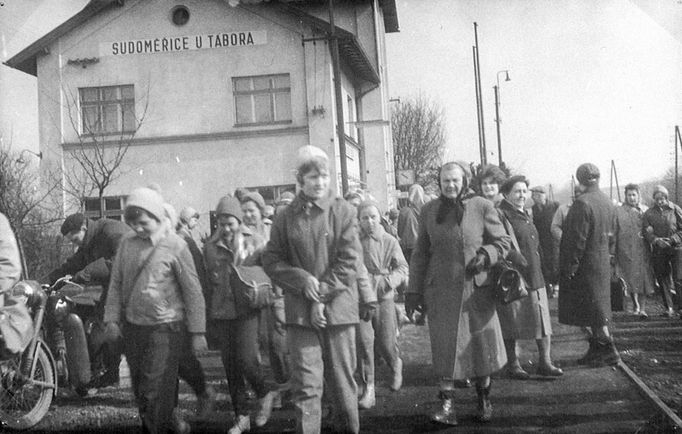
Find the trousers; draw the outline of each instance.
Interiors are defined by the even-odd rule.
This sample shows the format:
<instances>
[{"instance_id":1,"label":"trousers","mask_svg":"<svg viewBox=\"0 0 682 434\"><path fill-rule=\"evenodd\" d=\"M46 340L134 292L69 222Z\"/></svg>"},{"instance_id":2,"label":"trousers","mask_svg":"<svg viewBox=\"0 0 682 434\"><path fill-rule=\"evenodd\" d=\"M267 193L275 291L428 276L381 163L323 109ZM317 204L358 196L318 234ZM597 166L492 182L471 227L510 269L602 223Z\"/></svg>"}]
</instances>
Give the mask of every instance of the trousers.
<instances>
[{"instance_id":1,"label":"trousers","mask_svg":"<svg viewBox=\"0 0 682 434\"><path fill-rule=\"evenodd\" d=\"M297 432L308 434L321 432L322 397L323 392L333 404L333 416L331 422L335 431L340 432L358 433L360 428L357 395L357 385L354 378L356 363L355 332L356 324L328 326L321 330L295 325L288 326L287 331L291 362L291 398L296 408Z\"/></svg>"},{"instance_id":2,"label":"trousers","mask_svg":"<svg viewBox=\"0 0 682 434\"><path fill-rule=\"evenodd\" d=\"M126 323L123 328L124 344L124 350L129 367L133 391L138 407L144 429L151 434L166 433L172 430L172 414L175 407L178 366L180 357L180 352L186 332L184 324L180 322L172 322L151 326L142 326Z\"/></svg>"},{"instance_id":3,"label":"trousers","mask_svg":"<svg viewBox=\"0 0 682 434\"><path fill-rule=\"evenodd\" d=\"M652 264L656 280L661 291L666 309L674 309L676 303L678 308L682 310L682 251L675 250L663 252L655 252L652 256ZM675 300L673 299L671 290L674 286L676 294Z\"/></svg>"},{"instance_id":4,"label":"trousers","mask_svg":"<svg viewBox=\"0 0 682 434\"><path fill-rule=\"evenodd\" d=\"M394 299L392 290L390 296L379 301L378 307L372 320L368 322L360 321L357 331L358 372L363 385L375 383L375 350L387 363L394 373L398 367L399 351L397 339L398 326Z\"/></svg>"}]
</instances>

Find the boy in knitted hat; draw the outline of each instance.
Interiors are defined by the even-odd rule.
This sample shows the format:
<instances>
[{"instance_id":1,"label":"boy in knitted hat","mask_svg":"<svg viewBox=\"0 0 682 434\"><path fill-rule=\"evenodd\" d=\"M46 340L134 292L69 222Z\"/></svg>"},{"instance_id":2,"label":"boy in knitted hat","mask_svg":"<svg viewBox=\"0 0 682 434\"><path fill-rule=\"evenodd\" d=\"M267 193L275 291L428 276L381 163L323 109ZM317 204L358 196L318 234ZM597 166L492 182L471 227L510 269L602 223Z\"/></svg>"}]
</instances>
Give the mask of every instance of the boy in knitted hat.
<instances>
[{"instance_id":1,"label":"boy in knitted hat","mask_svg":"<svg viewBox=\"0 0 682 434\"><path fill-rule=\"evenodd\" d=\"M365 383L365 391L359 402L360 408L372 408L375 403L374 365L374 353L375 347L393 372L390 388L395 391L400 390L402 383L402 361L400 357L397 340L398 322L394 300L396 288L407 278L408 266L397 239L387 233L381 223L381 214L378 204L373 201L364 201L357 207L360 224L360 238L364 259L364 264L369 272L370 282L379 302L377 312L370 322L361 321L358 327L358 353L360 377Z\"/></svg>"},{"instance_id":2,"label":"boy in knitted hat","mask_svg":"<svg viewBox=\"0 0 682 434\"><path fill-rule=\"evenodd\" d=\"M357 433L360 429L356 383L354 377L356 366L355 330L359 319L359 306L374 302L359 295L356 281L358 267L361 262L361 247L357 231L356 210L343 199L333 195L330 186L329 158L319 147L305 146L298 151L296 166L300 192L290 205L277 215L273 224L270 241L263 256L264 268L275 284L284 289L287 330L291 363L291 397L296 408L297 432L321 432L321 423L323 384L329 386L325 391L334 402L332 427L339 432Z\"/></svg>"},{"instance_id":3,"label":"boy in knitted hat","mask_svg":"<svg viewBox=\"0 0 682 434\"><path fill-rule=\"evenodd\" d=\"M663 185L656 185L653 193L654 205L644 213L643 220L644 237L650 243L652 251L652 263L656 280L662 293L666 310L663 314L671 318L674 314L675 302L672 296L672 290L673 284L675 289L678 309L682 309L682 208L668 200L668 190Z\"/></svg>"},{"instance_id":4,"label":"boy in knitted hat","mask_svg":"<svg viewBox=\"0 0 682 434\"><path fill-rule=\"evenodd\" d=\"M166 225L163 198L155 191L148 188L138 188L130 194L126 204L124 217L135 233L122 239L113 265L109 294L106 304L104 318L109 336L124 335L124 350L129 367L133 390L144 429L151 433L162 433L181 430L187 433L189 426L174 413L179 359L186 333L190 334L192 351L196 354L206 350L204 300L191 255L186 243Z\"/></svg>"}]
</instances>

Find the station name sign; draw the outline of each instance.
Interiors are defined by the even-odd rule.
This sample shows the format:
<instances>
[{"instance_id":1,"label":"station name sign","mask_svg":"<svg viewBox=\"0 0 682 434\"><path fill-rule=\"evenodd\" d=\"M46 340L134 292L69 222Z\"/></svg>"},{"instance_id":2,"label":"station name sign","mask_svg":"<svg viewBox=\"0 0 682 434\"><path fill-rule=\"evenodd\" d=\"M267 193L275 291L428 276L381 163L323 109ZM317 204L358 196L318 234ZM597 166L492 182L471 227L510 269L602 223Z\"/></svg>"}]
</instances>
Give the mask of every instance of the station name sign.
<instances>
[{"instance_id":1,"label":"station name sign","mask_svg":"<svg viewBox=\"0 0 682 434\"><path fill-rule=\"evenodd\" d=\"M229 32L199 35L164 37L123 41L105 42L99 44L100 56L114 56L148 54L176 52L194 50L259 45L267 44L267 31L256 31Z\"/></svg>"}]
</instances>

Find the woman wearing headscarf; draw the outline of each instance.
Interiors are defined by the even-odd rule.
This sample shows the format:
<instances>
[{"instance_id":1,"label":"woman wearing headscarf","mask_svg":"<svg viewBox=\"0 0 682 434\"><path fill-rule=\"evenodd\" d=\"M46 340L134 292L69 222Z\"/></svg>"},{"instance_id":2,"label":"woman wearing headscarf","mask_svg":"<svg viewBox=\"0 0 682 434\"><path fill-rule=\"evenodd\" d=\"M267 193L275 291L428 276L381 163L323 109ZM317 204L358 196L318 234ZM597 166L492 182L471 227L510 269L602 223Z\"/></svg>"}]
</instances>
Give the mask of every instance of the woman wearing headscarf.
<instances>
[{"instance_id":1,"label":"woman wearing headscarf","mask_svg":"<svg viewBox=\"0 0 682 434\"><path fill-rule=\"evenodd\" d=\"M528 286L529 295L507 305L497 306L503 333L508 361L506 374L515 379L529 379L529 375L522 367L517 356L516 339L535 339L540 357L537 372L541 376L556 377L563 375L563 371L552 364L550 352L552 330L546 289L542 271L539 238L538 232L531 217L525 208L526 201L528 197L528 179L521 175L517 175L509 178L500 188L504 198L499 205L500 218L511 227L510 235L516 238L520 251L511 250L507 258L518 267Z\"/></svg>"},{"instance_id":2,"label":"woman wearing headscarf","mask_svg":"<svg viewBox=\"0 0 682 434\"><path fill-rule=\"evenodd\" d=\"M398 220L398 234L405 259L409 262L417 241L419 218L420 213L425 201L425 195L423 187L418 184L413 184L408 191L408 205L400 209Z\"/></svg>"},{"instance_id":3,"label":"woman wearing headscarf","mask_svg":"<svg viewBox=\"0 0 682 434\"><path fill-rule=\"evenodd\" d=\"M431 417L434 421L451 425L458 424L454 407L454 380L475 379L478 400L478 417L480 421L489 421L493 413L489 398L491 387L490 375L503 367L507 361L492 288L484 286L490 266L506 255L510 245L510 240L492 203L480 197L473 196L468 189L469 172L465 163L451 162L440 167L439 175L440 197L425 205L420 216L418 237L410 265L409 287L406 296L406 309L409 316L416 310L425 311L428 316L434 370L439 379L441 406Z\"/></svg>"}]
</instances>

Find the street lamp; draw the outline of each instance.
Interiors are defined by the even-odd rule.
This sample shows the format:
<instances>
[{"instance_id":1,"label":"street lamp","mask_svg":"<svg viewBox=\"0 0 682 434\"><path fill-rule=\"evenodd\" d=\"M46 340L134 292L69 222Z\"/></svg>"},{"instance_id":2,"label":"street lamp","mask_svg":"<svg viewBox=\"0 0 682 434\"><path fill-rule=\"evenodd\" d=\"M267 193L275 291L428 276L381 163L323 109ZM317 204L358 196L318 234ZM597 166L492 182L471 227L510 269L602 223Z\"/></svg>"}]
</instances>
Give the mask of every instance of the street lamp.
<instances>
[{"instance_id":1,"label":"street lamp","mask_svg":"<svg viewBox=\"0 0 682 434\"><path fill-rule=\"evenodd\" d=\"M22 164L26 163L26 161L23 157L24 152L25 153L29 153L37 156L41 161L43 157L42 151L37 153L33 151L27 149L23 149L20 153L18 158L16 160L17 163Z\"/></svg>"},{"instance_id":2,"label":"street lamp","mask_svg":"<svg viewBox=\"0 0 682 434\"><path fill-rule=\"evenodd\" d=\"M501 73L505 73L505 80L506 82L510 81L509 72L508 70L502 70L497 72L496 79L497 84L493 86L494 90L495 100L496 130L497 134L498 156L499 165L501 168L503 163L502 154L500 126L499 106L500 102L499 93L500 82L499 78Z\"/></svg>"}]
</instances>

